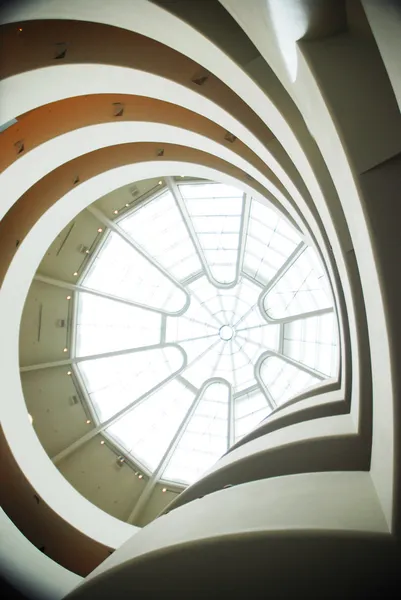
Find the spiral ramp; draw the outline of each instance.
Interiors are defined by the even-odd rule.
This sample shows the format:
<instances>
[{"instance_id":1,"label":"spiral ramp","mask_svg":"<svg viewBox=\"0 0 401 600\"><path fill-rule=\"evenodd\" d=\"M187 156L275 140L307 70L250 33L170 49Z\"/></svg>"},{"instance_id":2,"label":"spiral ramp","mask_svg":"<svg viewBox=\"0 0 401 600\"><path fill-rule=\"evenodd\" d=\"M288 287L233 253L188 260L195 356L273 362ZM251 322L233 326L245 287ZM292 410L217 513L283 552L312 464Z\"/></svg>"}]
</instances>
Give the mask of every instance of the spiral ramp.
<instances>
[{"instance_id":1,"label":"spiral ramp","mask_svg":"<svg viewBox=\"0 0 401 600\"><path fill-rule=\"evenodd\" d=\"M114 1L17 0L1 5L0 123L12 125L0 132L0 193L1 362L3 389L1 404L1 561L3 577L26 597L56 599L156 597L168 593L180 596L230 593L252 597L383 597L397 581L400 559L400 422L401 286L399 282L401 151L401 9L392 0L251 0ZM49 458L30 423L21 385L18 336L24 304L35 272L50 243L75 215L101 196L133 181L177 174L234 182L280 206L292 219L301 219L319 248L331 277L341 332L340 378L284 405L234 445L201 479L176 496L154 521L140 528L111 516L87 500L71 486ZM115 105L124 109L117 117Z\"/></svg>"}]
</instances>

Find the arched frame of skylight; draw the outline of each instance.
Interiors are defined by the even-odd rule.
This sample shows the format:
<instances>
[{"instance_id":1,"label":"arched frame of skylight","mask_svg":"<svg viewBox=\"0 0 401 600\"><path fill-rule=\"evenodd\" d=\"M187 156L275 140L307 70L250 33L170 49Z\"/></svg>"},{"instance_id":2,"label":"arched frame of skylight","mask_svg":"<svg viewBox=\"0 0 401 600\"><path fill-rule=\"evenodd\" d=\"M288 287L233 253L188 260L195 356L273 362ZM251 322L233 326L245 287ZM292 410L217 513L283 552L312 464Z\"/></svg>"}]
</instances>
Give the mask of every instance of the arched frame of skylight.
<instances>
[{"instance_id":1,"label":"arched frame of skylight","mask_svg":"<svg viewBox=\"0 0 401 600\"><path fill-rule=\"evenodd\" d=\"M167 437L174 439L184 431L182 417L192 398L198 397L206 382L216 382L209 391L229 389L225 449L209 436L206 446L214 447L214 452L205 452L216 459L274 410L310 386L337 377L339 365L338 325L328 278L317 253L304 235L277 210L230 186L204 180L188 181L166 177L166 187L112 221L94 206L88 209L105 227L102 241L79 282L75 315L75 371L98 426L120 451L148 474L184 485L202 473L185 465L181 476L166 464L162 474L157 462L169 444L150 416L165 392L173 401ZM129 397L127 390L137 387L124 381L124 367L113 374L120 392L109 381L102 399L106 403L111 388L120 395L119 411L105 417L94 399L94 394L83 363L96 348L111 358L130 354L139 360L138 370L146 373L146 360L139 354L152 350L155 364L148 364L149 372L141 384L145 389L147 380L150 392L136 398ZM179 347L185 357L181 365L163 356L167 347ZM149 431L147 440L134 441L132 431ZM153 387L157 370L167 376ZM198 463L206 466L207 459L201 454ZM206 414L197 419L206 426ZM136 340L137 350L133 352L131 340ZM203 433L194 431L193 439ZM125 367L133 374L136 369Z\"/></svg>"}]
</instances>

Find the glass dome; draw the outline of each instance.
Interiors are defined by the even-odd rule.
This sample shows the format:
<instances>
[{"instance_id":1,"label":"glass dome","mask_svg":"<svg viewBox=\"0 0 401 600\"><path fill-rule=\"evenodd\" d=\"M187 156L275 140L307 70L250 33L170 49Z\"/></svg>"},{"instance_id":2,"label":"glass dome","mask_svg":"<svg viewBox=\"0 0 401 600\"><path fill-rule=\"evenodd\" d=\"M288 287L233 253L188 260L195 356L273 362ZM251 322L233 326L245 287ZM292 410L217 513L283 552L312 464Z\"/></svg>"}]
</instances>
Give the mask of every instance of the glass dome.
<instances>
[{"instance_id":1,"label":"glass dome","mask_svg":"<svg viewBox=\"0 0 401 600\"><path fill-rule=\"evenodd\" d=\"M328 278L315 250L307 244L303 235L272 207L266 205L235 188L220 183L176 180L169 178L157 194L111 221L94 208L89 209L106 225L101 243L81 279L75 310L75 370L84 388L91 412L99 428L120 450L153 479L186 485L196 480L232 445L278 407L306 389L338 375L337 322Z\"/></svg>"}]
</instances>

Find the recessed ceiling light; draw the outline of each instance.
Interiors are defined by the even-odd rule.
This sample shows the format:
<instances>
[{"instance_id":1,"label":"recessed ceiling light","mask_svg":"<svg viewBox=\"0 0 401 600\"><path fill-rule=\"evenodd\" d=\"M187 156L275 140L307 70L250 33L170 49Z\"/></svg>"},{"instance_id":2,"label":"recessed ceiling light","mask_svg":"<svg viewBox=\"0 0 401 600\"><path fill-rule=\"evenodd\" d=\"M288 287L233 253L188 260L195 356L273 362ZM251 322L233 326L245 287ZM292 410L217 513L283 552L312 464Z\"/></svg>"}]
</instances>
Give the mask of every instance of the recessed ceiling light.
<instances>
[{"instance_id":1,"label":"recessed ceiling light","mask_svg":"<svg viewBox=\"0 0 401 600\"><path fill-rule=\"evenodd\" d=\"M113 211L115 213L113 214L118 214L119 211L117 209Z\"/></svg>"},{"instance_id":2,"label":"recessed ceiling light","mask_svg":"<svg viewBox=\"0 0 401 600\"><path fill-rule=\"evenodd\" d=\"M163 488L162 491L164 493L168 490L165 488Z\"/></svg>"},{"instance_id":3,"label":"recessed ceiling light","mask_svg":"<svg viewBox=\"0 0 401 600\"><path fill-rule=\"evenodd\" d=\"M161 184L163 183L161 179L158 183L159 185L163 185Z\"/></svg>"},{"instance_id":4,"label":"recessed ceiling light","mask_svg":"<svg viewBox=\"0 0 401 600\"><path fill-rule=\"evenodd\" d=\"M65 347L63 350L63 352L66 352L64 353L68 352L68 348Z\"/></svg>"},{"instance_id":5,"label":"recessed ceiling light","mask_svg":"<svg viewBox=\"0 0 401 600\"><path fill-rule=\"evenodd\" d=\"M99 227L97 231L100 233L104 230L103 229Z\"/></svg>"},{"instance_id":6,"label":"recessed ceiling light","mask_svg":"<svg viewBox=\"0 0 401 600\"><path fill-rule=\"evenodd\" d=\"M87 424L90 424L91 422L90 418L89 420L88 418L86 421Z\"/></svg>"},{"instance_id":7,"label":"recessed ceiling light","mask_svg":"<svg viewBox=\"0 0 401 600\"><path fill-rule=\"evenodd\" d=\"M103 439L100 443L102 445L106 444L105 443Z\"/></svg>"},{"instance_id":8,"label":"recessed ceiling light","mask_svg":"<svg viewBox=\"0 0 401 600\"><path fill-rule=\"evenodd\" d=\"M18 28L18 31L21 32L24 30L22 28Z\"/></svg>"},{"instance_id":9,"label":"recessed ceiling light","mask_svg":"<svg viewBox=\"0 0 401 600\"><path fill-rule=\"evenodd\" d=\"M143 477L143 475L141 474L137 477L140 479L144 478Z\"/></svg>"},{"instance_id":10,"label":"recessed ceiling light","mask_svg":"<svg viewBox=\"0 0 401 600\"><path fill-rule=\"evenodd\" d=\"M129 207L129 203L126 203L125 206L128 207Z\"/></svg>"},{"instance_id":11,"label":"recessed ceiling light","mask_svg":"<svg viewBox=\"0 0 401 600\"><path fill-rule=\"evenodd\" d=\"M66 298L67 300L71 300L71 296L69 294Z\"/></svg>"},{"instance_id":12,"label":"recessed ceiling light","mask_svg":"<svg viewBox=\"0 0 401 600\"><path fill-rule=\"evenodd\" d=\"M78 272L74 272L73 275L73 276L77 276L78 274Z\"/></svg>"},{"instance_id":13,"label":"recessed ceiling light","mask_svg":"<svg viewBox=\"0 0 401 600\"><path fill-rule=\"evenodd\" d=\"M72 371L67 371L67 375L71 376L72 375Z\"/></svg>"}]
</instances>

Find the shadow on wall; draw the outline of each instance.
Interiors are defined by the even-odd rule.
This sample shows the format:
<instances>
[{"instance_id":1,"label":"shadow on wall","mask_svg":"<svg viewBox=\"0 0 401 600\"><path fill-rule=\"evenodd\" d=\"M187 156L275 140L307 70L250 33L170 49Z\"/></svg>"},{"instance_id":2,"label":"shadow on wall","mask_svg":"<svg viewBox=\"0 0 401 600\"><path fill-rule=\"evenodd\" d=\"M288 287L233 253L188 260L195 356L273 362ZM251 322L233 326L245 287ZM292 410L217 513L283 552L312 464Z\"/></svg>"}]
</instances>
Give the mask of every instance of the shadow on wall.
<instances>
[{"instance_id":1,"label":"shadow on wall","mask_svg":"<svg viewBox=\"0 0 401 600\"><path fill-rule=\"evenodd\" d=\"M301 531L267 535L252 533L221 538L217 541L202 540L195 543L178 545L161 552L153 552L136 560L128 561L88 581L67 596L68 600L131 600L135 591L139 598L160 598L161 593L168 597L187 598L189 592L200 598L224 597L225 592L229 592L231 598L245 598L304 599L361 599L398 598L400 587L400 546L382 535L330 534L326 532L314 533Z\"/></svg>"}]
</instances>

